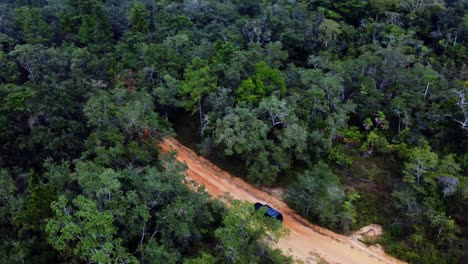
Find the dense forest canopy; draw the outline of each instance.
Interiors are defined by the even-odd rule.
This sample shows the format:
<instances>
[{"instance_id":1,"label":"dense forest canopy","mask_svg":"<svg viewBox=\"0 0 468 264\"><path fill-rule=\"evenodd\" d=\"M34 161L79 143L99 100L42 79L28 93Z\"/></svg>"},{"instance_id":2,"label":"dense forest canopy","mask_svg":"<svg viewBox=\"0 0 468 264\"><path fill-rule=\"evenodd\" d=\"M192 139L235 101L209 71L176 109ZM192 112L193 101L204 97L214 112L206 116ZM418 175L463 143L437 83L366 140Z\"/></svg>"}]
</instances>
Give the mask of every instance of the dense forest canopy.
<instances>
[{"instance_id":1,"label":"dense forest canopy","mask_svg":"<svg viewBox=\"0 0 468 264\"><path fill-rule=\"evenodd\" d=\"M176 163L173 156L161 154L156 146L164 137L178 134L180 139L227 167L241 167L239 173L255 184L285 188L285 201L310 220L345 234L365 224L376 223L384 226L386 233L379 241L389 253L412 263L462 263L467 261L468 233L468 68L468 3L463 0L262 0L5 0L0 5L0 263L48 263L55 262L84 263L131 262L152 263L282 263L292 261L269 247L266 237L282 233L278 224L254 213L250 205L236 202L228 209L215 200L210 200L203 190L193 190L185 185L183 166Z\"/></svg>"}]
</instances>

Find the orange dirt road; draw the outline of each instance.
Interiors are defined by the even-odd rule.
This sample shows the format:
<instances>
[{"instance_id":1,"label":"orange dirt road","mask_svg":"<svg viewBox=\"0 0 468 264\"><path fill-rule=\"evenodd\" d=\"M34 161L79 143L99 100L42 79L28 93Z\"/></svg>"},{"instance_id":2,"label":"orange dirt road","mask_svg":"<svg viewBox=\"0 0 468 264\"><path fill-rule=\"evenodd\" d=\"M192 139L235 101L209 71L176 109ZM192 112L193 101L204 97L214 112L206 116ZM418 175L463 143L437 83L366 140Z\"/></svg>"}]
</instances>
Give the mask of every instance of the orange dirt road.
<instances>
[{"instance_id":1,"label":"orange dirt road","mask_svg":"<svg viewBox=\"0 0 468 264\"><path fill-rule=\"evenodd\" d=\"M314 256L318 256L329 263L354 263L358 264L375 263L405 263L387 255L380 250L370 248L353 238L337 234L327 229L312 224L302 217L297 214L283 202L267 193L256 188L237 177L234 177L219 168L205 158L198 155L188 148L182 145L176 140L172 138L168 138L161 145L162 151L167 152L173 150L178 151L177 160L188 165L187 176L194 181L205 186L207 192L216 197L229 193L233 198L246 201L253 203L258 201L268 204L277 209L283 214L284 218L283 224L290 230L289 236L280 239L276 246L286 253L307 264L311 264L316 262Z\"/></svg>"}]
</instances>

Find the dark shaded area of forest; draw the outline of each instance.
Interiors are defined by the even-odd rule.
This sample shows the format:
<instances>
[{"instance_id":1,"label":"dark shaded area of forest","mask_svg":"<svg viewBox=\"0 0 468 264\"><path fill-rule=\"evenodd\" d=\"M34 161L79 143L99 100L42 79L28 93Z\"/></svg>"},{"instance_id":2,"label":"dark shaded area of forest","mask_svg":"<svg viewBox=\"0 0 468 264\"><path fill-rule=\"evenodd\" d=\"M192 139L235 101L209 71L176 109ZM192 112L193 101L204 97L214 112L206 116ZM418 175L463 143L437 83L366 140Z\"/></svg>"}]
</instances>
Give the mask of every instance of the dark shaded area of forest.
<instances>
[{"instance_id":1,"label":"dark shaded area of forest","mask_svg":"<svg viewBox=\"0 0 468 264\"><path fill-rule=\"evenodd\" d=\"M184 167L155 147L161 139L178 131L181 138L228 168L242 166L237 172L254 184L285 187L285 198L292 207L311 221L345 234L366 224L382 224L387 232L380 240L367 242L383 244L388 253L412 263L467 263L468 238L468 84L466 63L468 59L468 3L463 0L359 0L328 1L322 0L155 0L128 1L112 0L5 0L0 5L0 263L105 263L109 262L142 263L283 263L291 261L270 247L267 237L282 233L279 224L254 213L250 205L236 202L228 209L201 190L192 190L184 184Z\"/></svg>"}]
</instances>

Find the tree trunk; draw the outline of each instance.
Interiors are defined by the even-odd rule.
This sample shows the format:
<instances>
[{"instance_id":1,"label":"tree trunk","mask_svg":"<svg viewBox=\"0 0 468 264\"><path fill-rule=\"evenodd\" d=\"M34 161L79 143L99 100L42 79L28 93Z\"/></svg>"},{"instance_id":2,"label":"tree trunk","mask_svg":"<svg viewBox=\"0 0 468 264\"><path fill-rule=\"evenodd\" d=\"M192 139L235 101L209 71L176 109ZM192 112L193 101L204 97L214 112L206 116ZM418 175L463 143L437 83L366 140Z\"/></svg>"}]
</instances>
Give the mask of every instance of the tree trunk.
<instances>
[{"instance_id":1,"label":"tree trunk","mask_svg":"<svg viewBox=\"0 0 468 264\"><path fill-rule=\"evenodd\" d=\"M199 110L200 126L200 131L202 139L204 135L203 121L203 117L202 117L203 115L201 105L201 100L202 100L200 97L198 104L199 102Z\"/></svg>"},{"instance_id":2,"label":"tree trunk","mask_svg":"<svg viewBox=\"0 0 468 264\"><path fill-rule=\"evenodd\" d=\"M398 115L398 121L399 119L398 126L398 133L400 136L401 130L401 117L402 116Z\"/></svg>"},{"instance_id":3,"label":"tree trunk","mask_svg":"<svg viewBox=\"0 0 468 264\"><path fill-rule=\"evenodd\" d=\"M425 99L429 90L429 86L430 84L428 81L424 95L424 99Z\"/></svg>"}]
</instances>

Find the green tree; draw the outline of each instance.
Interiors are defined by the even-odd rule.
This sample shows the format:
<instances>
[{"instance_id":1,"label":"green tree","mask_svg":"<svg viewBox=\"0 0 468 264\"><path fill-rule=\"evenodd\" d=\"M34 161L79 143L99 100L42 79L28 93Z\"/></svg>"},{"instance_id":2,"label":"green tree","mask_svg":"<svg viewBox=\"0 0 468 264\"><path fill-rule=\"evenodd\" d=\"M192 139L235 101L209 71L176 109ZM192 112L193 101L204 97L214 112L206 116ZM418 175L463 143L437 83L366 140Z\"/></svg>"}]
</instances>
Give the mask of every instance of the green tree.
<instances>
[{"instance_id":1,"label":"green tree","mask_svg":"<svg viewBox=\"0 0 468 264\"><path fill-rule=\"evenodd\" d=\"M319 32L319 39L324 46L327 47L331 44L333 44L336 40L338 35L341 34L340 24L330 19L324 19L320 24L318 28Z\"/></svg>"},{"instance_id":2,"label":"green tree","mask_svg":"<svg viewBox=\"0 0 468 264\"><path fill-rule=\"evenodd\" d=\"M86 142L87 152L83 153L86 156L93 157L103 165L109 165L126 167L128 163L133 164L147 164L154 161L154 156L157 152L156 148L151 144L170 134L169 124L154 111L153 98L145 91L130 91L117 87L108 92L102 91L88 101L84 107L84 113L88 120L88 124L96 129L89 137Z\"/></svg>"},{"instance_id":3,"label":"green tree","mask_svg":"<svg viewBox=\"0 0 468 264\"><path fill-rule=\"evenodd\" d=\"M399 0L370 0L369 3L369 5L377 10L381 13L385 13L383 12L388 11L394 10L396 9L399 3Z\"/></svg>"},{"instance_id":4,"label":"green tree","mask_svg":"<svg viewBox=\"0 0 468 264\"><path fill-rule=\"evenodd\" d=\"M213 255L202 252L199 257L198 257L191 259L185 261L184 264L214 264L216 263L216 259Z\"/></svg>"},{"instance_id":5,"label":"green tree","mask_svg":"<svg viewBox=\"0 0 468 264\"><path fill-rule=\"evenodd\" d=\"M404 167L404 181L412 184L419 185L422 180L428 181L428 183L431 179L430 177L434 171L437 167L438 161L438 157L436 153L431 152L430 147L426 145L427 146L413 148L410 152L408 156L408 161Z\"/></svg>"},{"instance_id":6,"label":"green tree","mask_svg":"<svg viewBox=\"0 0 468 264\"><path fill-rule=\"evenodd\" d=\"M272 241L268 239L268 236L276 240L283 235L285 231L281 228L281 224L276 220L263 217L264 211L255 213L253 206L249 203L243 203L235 200L231 202L231 207L227 214L223 217L223 226L219 228L215 231L215 235L219 239L221 243L220 247L221 253L225 263L239 263L260 262L265 259L264 253L269 251L268 246ZM287 261L287 259L282 259L282 261Z\"/></svg>"},{"instance_id":7,"label":"green tree","mask_svg":"<svg viewBox=\"0 0 468 264\"><path fill-rule=\"evenodd\" d=\"M323 163L319 163L309 170L299 175L296 183L287 190L287 199L296 210L310 220L316 220L321 224L331 227L336 226L339 222L340 219L339 214L343 211L343 206L346 196L343 188L337 175L336 175L329 169L327 165Z\"/></svg>"},{"instance_id":8,"label":"green tree","mask_svg":"<svg viewBox=\"0 0 468 264\"><path fill-rule=\"evenodd\" d=\"M269 185L273 184L279 172L289 165L289 159L281 154L282 149L273 142L270 142L267 138L269 127L261 120L257 117L257 113L246 107L236 107L235 109L226 111L229 113L221 119L218 119L213 131L213 139L218 148L223 149L226 156L237 156L242 158L248 170L248 178L255 182Z\"/></svg>"},{"instance_id":9,"label":"green tree","mask_svg":"<svg viewBox=\"0 0 468 264\"><path fill-rule=\"evenodd\" d=\"M165 106L178 106L180 103L177 97L177 95L180 85L180 81L179 81L170 75L168 74L167 74L163 76L163 82L158 86L154 88L153 93L156 97L159 104Z\"/></svg>"},{"instance_id":10,"label":"green tree","mask_svg":"<svg viewBox=\"0 0 468 264\"><path fill-rule=\"evenodd\" d=\"M180 89L179 94L183 96L182 105L193 113L198 109L200 121L200 131L202 138L204 135L205 128L204 121L204 117L202 109L202 101L205 95L217 88L217 81L215 75L212 73L210 68L206 61L199 59L201 58L196 57L192 61L188 68L186 70L184 74L184 80L181 85Z\"/></svg>"},{"instance_id":11,"label":"green tree","mask_svg":"<svg viewBox=\"0 0 468 264\"><path fill-rule=\"evenodd\" d=\"M229 156L236 154L238 155L254 153L263 147L266 139L268 128L266 124L257 118L249 108L237 107L229 112L226 116L217 121L216 127L214 131L214 139L216 144L222 144L224 147L224 153Z\"/></svg>"},{"instance_id":12,"label":"green tree","mask_svg":"<svg viewBox=\"0 0 468 264\"><path fill-rule=\"evenodd\" d=\"M6 224L12 220L13 210L17 202L18 202L14 195L16 191L16 187L7 170L2 169L0 172L0 186L3 186L0 190L0 223L2 226Z\"/></svg>"},{"instance_id":13,"label":"green tree","mask_svg":"<svg viewBox=\"0 0 468 264\"><path fill-rule=\"evenodd\" d=\"M102 50L106 48L106 43L112 39L112 34L111 25L108 18L105 13L103 4L99 1L95 0L87 0L82 2L77 0L74 4L76 9L75 9L77 13L75 17L79 19L80 23L77 34L79 40L82 44L90 46L90 48L98 50Z\"/></svg>"},{"instance_id":14,"label":"green tree","mask_svg":"<svg viewBox=\"0 0 468 264\"><path fill-rule=\"evenodd\" d=\"M17 19L21 29L25 42L29 44L39 44L44 43L49 41L51 36L50 31L43 17L39 8L35 8L30 6L24 6L17 9L16 11L18 15Z\"/></svg>"},{"instance_id":15,"label":"green tree","mask_svg":"<svg viewBox=\"0 0 468 264\"><path fill-rule=\"evenodd\" d=\"M61 252L66 256L72 256L85 261L100 263L120 261L136 263L136 259L128 254L121 244L121 239L116 238L117 229L113 224L114 219L111 212L107 211L99 211L97 205L93 200L80 196L73 200L72 205L70 205L67 198L61 196L58 201L52 203L51 206L54 212L54 216L48 220L46 228L49 243L57 250Z\"/></svg>"},{"instance_id":16,"label":"green tree","mask_svg":"<svg viewBox=\"0 0 468 264\"><path fill-rule=\"evenodd\" d=\"M241 101L256 105L264 98L270 95L274 95L281 96L286 93L286 84L284 78L279 70L268 67L265 62L261 62L256 65L255 70L255 74L242 82L240 86L235 92L238 97L238 101Z\"/></svg>"},{"instance_id":17,"label":"green tree","mask_svg":"<svg viewBox=\"0 0 468 264\"><path fill-rule=\"evenodd\" d=\"M129 13L129 20L133 31L143 33L148 33L149 31L149 12L146 8L144 4L139 2L136 2L131 9Z\"/></svg>"},{"instance_id":18,"label":"green tree","mask_svg":"<svg viewBox=\"0 0 468 264\"><path fill-rule=\"evenodd\" d=\"M22 209L20 213L16 217L15 222L20 225L22 225L24 229L28 229L40 232L43 230L45 223L45 219L50 216L52 212L50 208L50 204L56 197L56 193L53 186L45 184L40 181L40 177L36 173L32 173L29 175L28 190L28 194L26 198L21 205Z\"/></svg>"}]
</instances>

